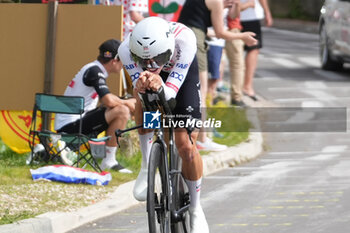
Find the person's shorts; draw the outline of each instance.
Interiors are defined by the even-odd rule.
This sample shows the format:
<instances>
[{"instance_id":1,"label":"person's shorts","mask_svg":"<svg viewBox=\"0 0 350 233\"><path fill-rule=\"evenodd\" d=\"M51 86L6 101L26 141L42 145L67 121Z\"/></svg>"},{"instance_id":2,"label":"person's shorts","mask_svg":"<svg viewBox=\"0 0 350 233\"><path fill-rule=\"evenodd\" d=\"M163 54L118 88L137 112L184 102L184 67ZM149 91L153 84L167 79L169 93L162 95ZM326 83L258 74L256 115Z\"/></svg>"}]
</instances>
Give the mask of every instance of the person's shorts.
<instances>
[{"instance_id":1,"label":"person's shorts","mask_svg":"<svg viewBox=\"0 0 350 233\"><path fill-rule=\"evenodd\" d=\"M246 46L245 44L244 48L246 51L250 51L255 49L259 49L262 48L262 38L261 25L260 20L253 20L255 21L251 21L241 22L242 28L242 32L246 32L248 31L253 32L257 35L254 38L258 40L258 44L253 46Z\"/></svg>"},{"instance_id":2,"label":"person's shorts","mask_svg":"<svg viewBox=\"0 0 350 233\"><path fill-rule=\"evenodd\" d=\"M201 119L200 102L200 87L198 67L197 58L195 57L189 69L184 82L180 88L177 94L176 99L176 104L174 109L172 112L178 120L182 120L190 117L191 118ZM165 72L161 72L161 76L165 82L169 74Z\"/></svg>"},{"instance_id":3,"label":"person's shorts","mask_svg":"<svg viewBox=\"0 0 350 233\"><path fill-rule=\"evenodd\" d=\"M82 134L88 135L92 135L96 136L100 133L104 131L108 128L108 123L106 122L105 115L106 108L102 107L99 107L95 109L88 112L83 116L82 121ZM79 121L81 120L75 120L77 121L67 124L60 129L56 132L76 133L80 132L79 131Z\"/></svg>"},{"instance_id":4,"label":"person's shorts","mask_svg":"<svg viewBox=\"0 0 350 233\"><path fill-rule=\"evenodd\" d=\"M212 75L208 76L212 79L216 79L215 80L220 78L220 69L221 59L222 55L223 47L219 46L210 45L208 51L208 72Z\"/></svg>"},{"instance_id":5,"label":"person's shorts","mask_svg":"<svg viewBox=\"0 0 350 233\"><path fill-rule=\"evenodd\" d=\"M207 55L208 45L205 40L206 36L205 32L204 32L200 29L194 27L190 27L190 28L194 33L196 37L197 41L197 50L196 57L197 55L198 66L199 72L207 71L208 69Z\"/></svg>"}]
</instances>

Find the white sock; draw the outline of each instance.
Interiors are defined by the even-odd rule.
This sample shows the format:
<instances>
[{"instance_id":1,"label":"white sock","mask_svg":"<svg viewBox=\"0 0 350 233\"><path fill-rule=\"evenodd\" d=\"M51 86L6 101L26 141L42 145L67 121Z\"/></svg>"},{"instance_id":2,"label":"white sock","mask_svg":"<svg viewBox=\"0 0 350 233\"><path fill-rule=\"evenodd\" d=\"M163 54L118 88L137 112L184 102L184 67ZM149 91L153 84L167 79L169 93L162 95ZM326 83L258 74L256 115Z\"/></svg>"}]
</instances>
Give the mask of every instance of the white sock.
<instances>
[{"instance_id":1,"label":"white sock","mask_svg":"<svg viewBox=\"0 0 350 233\"><path fill-rule=\"evenodd\" d=\"M141 169L148 169L148 163L150 155L150 153L152 145L154 132L153 131L143 135L139 134L140 145L141 149L142 157Z\"/></svg>"},{"instance_id":2,"label":"white sock","mask_svg":"<svg viewBox=\"0 0 350 233\"><path fill-rule=\"evenodd\" d=\"M118 160L117 162L116 157L117 147L114 147L106 146L106 158L103 159L103 162L106 166L111 167L118 164Z\"/></svg>"},{"instance_id":3,"label":"white sock","mask_svg":"<svg viewBox=\"0 0 350 233\"><path fill-rule=\"evenodd\" d=\"M202 176L201 178L195 181L193 181L185 179L187 185L189 189L190 197L190 208L193 209L197 207L201 206L200 201L200 196L201 188Z\"/></svg>"}]
</instances>

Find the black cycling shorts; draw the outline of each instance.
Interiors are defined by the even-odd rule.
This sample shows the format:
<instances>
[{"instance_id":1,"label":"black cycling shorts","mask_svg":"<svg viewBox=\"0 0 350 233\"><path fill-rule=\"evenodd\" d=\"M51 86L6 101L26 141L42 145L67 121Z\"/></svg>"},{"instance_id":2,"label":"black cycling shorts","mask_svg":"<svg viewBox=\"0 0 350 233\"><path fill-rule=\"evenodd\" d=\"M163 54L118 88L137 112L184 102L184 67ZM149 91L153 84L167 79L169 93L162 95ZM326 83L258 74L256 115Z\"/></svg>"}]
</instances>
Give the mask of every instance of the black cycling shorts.
<instances>
[{"instance_id":1,"label":"black cycling shorts","mask_svg":"<svg viewBox=\"0 0 350 233\"><path fill-rule=\"evenodd\" d=\"M95 109L88 112L83 116L82 121L82 133L86 135L91 135L96 136L100 133L104 131L108 128L108 123L106 122L105 115L106 108L104 107L99 107ZM56 131L58 132L73 133L78 133L79 131L79 119L74 122L67 124L60 129Z\"/></svg>"},{"instance_id":2,"label":"black cycling shorts","mask_svg":"<svg viewBox=\"0 0 350 233\"><path fill-rule=\"evenodd\" d=\"M260 20L253 20L255 21L251 21L241 22L242 28L242 32L246 32L248 31L253 32L257 35L254 38L258 40L258 44L253 46L249 46L245 45L244 48L246 51L250 51L255 49L259 49L262 48L262 38L261 25Z\"/></svg>"},{"instance_id":3,"label":"black cycling shorts","mask_svg":"<svg viewBox=\"0 0 350 233\"><path fill-rule=\"evenodd\" d=\"M180 88L177 94L176 99L176 106L172 112L174 116L178 119L185 119L189 117L192 118L201 119L200 102L200 86L199 77L198 64L196 55L189 69L184 82ZM165 83L169 73L165 72L161 72L160 75Z\"/></svg>"}]
</instances>

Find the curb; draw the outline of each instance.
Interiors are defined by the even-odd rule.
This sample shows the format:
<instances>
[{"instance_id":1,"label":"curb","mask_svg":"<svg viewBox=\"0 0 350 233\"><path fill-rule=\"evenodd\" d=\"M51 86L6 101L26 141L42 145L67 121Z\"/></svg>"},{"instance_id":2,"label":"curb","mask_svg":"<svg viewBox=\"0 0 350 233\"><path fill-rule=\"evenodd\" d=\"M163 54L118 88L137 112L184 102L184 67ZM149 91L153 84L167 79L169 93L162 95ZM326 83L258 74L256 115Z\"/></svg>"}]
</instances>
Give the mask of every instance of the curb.
<instances>
[{"instance_id":1,"label":"curb","mask_svg":"<svg viewBox=\"0 0 350 233\"><path fill-rule=\"evenodd\" d=\"M255 158L262 152L262 148L263 142L262 134L257 132L252 132L246 142L244 142L236 146L228 148L227 150L218 152L212 152L207 156L202 156L203 162L203 177L208 175L216 172L222 169L235 166L251 160Z\"/></svg>"}]
</instances>

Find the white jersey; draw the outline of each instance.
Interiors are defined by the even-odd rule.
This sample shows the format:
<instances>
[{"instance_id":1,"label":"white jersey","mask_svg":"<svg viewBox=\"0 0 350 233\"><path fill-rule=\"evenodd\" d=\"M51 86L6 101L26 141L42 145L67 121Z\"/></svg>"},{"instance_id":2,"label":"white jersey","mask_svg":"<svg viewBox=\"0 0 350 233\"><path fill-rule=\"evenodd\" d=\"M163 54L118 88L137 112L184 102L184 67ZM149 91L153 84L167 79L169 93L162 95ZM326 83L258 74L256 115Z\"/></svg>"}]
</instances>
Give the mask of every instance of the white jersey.
<instances>
[{"instance_id":1,"label":"white jersey","mask_svg":"<svg viewBox=\"0 0 350 233\"><path fill-rule=\"evenodd\" d=\"M240 12L240 19L242 22L247 21L260 20L264 18L264 11L261 5L259 0L255 0L255 7L253 8L248 8L245 10ZM241 3L243 3L247 2L247 0L241 0Z\"/></svg>"},{"instance_id":2,"label":"white jersey","mask_svg":"<svg viewBox=\"0 0 350 233\"><path fill-rule=\"evenodd\" d=\"M195 35L191 29L180 23L174 22L169 22L171 32L174 34L175 40L175 47L174 52L169 62L164 65L162 71L169 73L168 77L163 85L166 91L165 94L167 99L175 98L185 79L188 72L190 66L193 60L197 50L196 43L196 39ZM118 50L118 53L123 64L130 76L134 87L135 86L141 72L144 70L133 60L129 50L129 42L130 36L123 41Z\"/></svg>"},{"instance_id":3,"label":"white jersey","mask_svg":"<svg viewBox=\"0 0 350 233\"><path fill-rule=\"evenodd\" d=\"M96 108L99 100L99 95L109 93L109 90L104 80L108 77L108 73L100 62L96 60L92 62L85 65L75 76L71 81L67 87L64 93L65 96L80 96L84 97L84 114L87 112ZM55 129L57 130L61 128L65 125L69 123L73 122L79 119L79 115L69 114L56 114L55 119ZM87 79L91 80L87 83L86 81ZM98 89L100 93L96 93Z\"/></svg>"}]
</instances>

